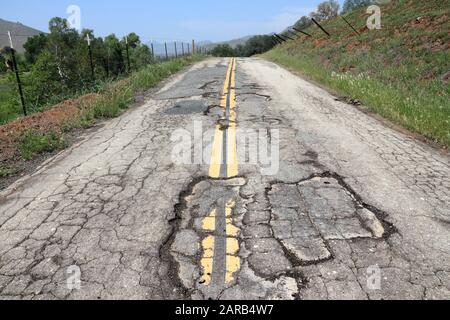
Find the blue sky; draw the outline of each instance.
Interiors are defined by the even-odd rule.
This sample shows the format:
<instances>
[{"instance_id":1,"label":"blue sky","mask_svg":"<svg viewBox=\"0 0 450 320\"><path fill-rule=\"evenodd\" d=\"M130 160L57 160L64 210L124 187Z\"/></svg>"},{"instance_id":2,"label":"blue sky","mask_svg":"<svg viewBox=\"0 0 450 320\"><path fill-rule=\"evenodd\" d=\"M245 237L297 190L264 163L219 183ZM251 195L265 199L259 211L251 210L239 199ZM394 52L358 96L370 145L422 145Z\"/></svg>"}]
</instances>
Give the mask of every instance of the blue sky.
<instances>
[{"instance_id":1,"label":"blue sky","mask_svg":"<svg viewBox=\"0 0 450 320\"><path fill-rule=\"evenodd\" d=\"M0 18L11 21L18 22L47 32L49 19L55 16L68 17L66 10L69 5L78 5L81 9L81 20L82 28L94 29L97 36L104 36L111 33L122 36L130 32L137 32L144 41L157 40L189 40L189 39L218 41L231 39L254 34L261 34L280 31L293 23L302 15L307 14L313 10L321 0L296 1L292 0L232 0L225 1L209 0L133 0L126 1L120 0L41 0L37 1L27 0L3 1L1 8Z\"/></svg>"}]
</instances>

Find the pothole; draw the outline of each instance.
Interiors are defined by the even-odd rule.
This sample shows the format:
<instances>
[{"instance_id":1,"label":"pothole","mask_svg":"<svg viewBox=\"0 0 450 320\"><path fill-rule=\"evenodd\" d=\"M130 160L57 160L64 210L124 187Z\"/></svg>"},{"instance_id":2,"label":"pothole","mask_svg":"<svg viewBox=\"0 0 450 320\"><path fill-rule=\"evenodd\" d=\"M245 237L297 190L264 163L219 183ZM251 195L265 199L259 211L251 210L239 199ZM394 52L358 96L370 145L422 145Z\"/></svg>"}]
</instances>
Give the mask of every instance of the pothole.
<instances>
[{"instance_id":1,"label":"pothole","mask_svg":"<svg viewBox=\"0 0 450 320\"><path fill-rule=\"evenodd\" d=\"M202 94L202 97L205 98L215 98L215 99L219 98L220 94L219 96L219 93L215 92L206 92Z\"/></svg>"},{"instance_id":2,"label":"pothole","mask_svg":"<svg viewBox=\"0 0 450 320\"><path fill-rule=\"evenodd\" d=\"M327 242L335 240L372 239L381 239L388 236L392 231L392 226L377 217L381 211L363 203L353 190L349 189L337 175L328 173L294 184L274 183L267 194L271 207L271 214L272 218L270 222L274 237L280 242L292 259L299 265L316 264L333 258Z\"/></svg>"},{"instance_id":3,"label":"pothole","mask_svg":"<svg viewBox=\"0 0 450 320\"><path fill-rule=\"evenodd\" d=\"M186 115L190 114L203 113L205 109L207 106L205 102L200 100L182 100L177 102L176 102L172 108L168 109L165 113L171 115Z\"/></svg>"},{"instance_id":4,"label":"pothole","mask_svg":"<svg viewBox=\"0 0 450 320\"><path fill-rule=\"evenodd\" d=\"M194 185L189 193L184 195L178 214L179 219L176 234L169 250L179 266L178 273L181 281L185 287L199 290L204 296L216 299L222 291L234 284L243 261L239 258L240 244L240 233L239 222L243 209L243 204L239 197L240 188L247 183L245 178L235 178L227 180L216 180L204 179Z\"/></svg>"},{"instance_id":5,"label":"pothole","mask_svg":"<svg viewBox=\"0 0 450 320\"><path fill-rule=\"evenodd\" d=\"M207 107L206 110L204 110L203 114L206 116L222 116L223 114L223 108L220 107L220 105L211 105Z\"/></svg>"},{"instance_id":6,"label":"pothole","mask_svg":"<svg viewBox=\"0 0 450 320\"><path fill-rule=\"evenodd\" d=\"M251 97L259 99L263 99L267 102L272 100L272 97L269 95L262 94L251 92L247 93L243 92L245 93L240 93L235 96L244 96L244 98L241 98L241 101L246 101L249 99L248 96L253 96Z\"/></svg>"},{"instance_id":7,"label":"pothole","mask_svg":"<svg viewBox=\"0 0 450 320\"><path fill-rule=\"evenodd\" d=\"M214 85L212 84L217 84L220 82L217 80L212 80L214 81L210 81L199 87L198 89L203 90L204 90L210 86Z\"/></svg>"}]
</instances>

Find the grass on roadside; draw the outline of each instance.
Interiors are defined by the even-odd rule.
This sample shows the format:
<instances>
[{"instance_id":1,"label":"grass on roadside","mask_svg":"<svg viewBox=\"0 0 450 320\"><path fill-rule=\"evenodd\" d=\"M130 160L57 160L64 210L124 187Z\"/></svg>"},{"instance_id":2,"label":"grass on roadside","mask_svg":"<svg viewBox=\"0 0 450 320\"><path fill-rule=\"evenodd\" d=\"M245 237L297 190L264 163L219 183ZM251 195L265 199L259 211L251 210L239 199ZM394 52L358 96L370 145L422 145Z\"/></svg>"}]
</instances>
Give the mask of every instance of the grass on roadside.
<instances>
[{"instance_id":1,"label":"grass on roadside","mask_svg":"<svg viewBox=\"0 0 450 320\"><path fill-rule=\"evenodd\" d=\"M45 134L32 130L28 130L22 134L19 138L19 147L20 153L23 159L27 160L31 160L37 155L46 152L50 152L63 149L66 145L62 136L54 132L49 133Z\"/></svg>"},{"instance_id":2,"label":"grass on roadside","mask_svg":"<svg viewBox=\"0 0 450 320\"><path fill-rule=\"evenodd\" d=\"M2 74L0 77L0 125L10 121L15 118L20 112L20 108L17 106L11 104L11 99L10 97L13 92L14 88L12 88L7 78L6 74Z\"/></svg>"},{"instance_id":3,"label":"grass on roadside","mask_svg":"<svg viewBox=\"0 0 450 320\"><path fill-rule=\"evenodd\" d=\"M371 31L361 29L361 36L355 36L341 18L324 22L324 26L333 36L327 39L315 25L306 31L313 34L313 39L302 37L298 40L281 45L266 53L263 57L297 71L305 76L330 88L340 95L359 100L373 112L410 130L418 133L442 145L450 146L450 84L442 79L445 74L450 71L449 33L450 25L447 8L439 1L416 2L400 0L382 7L383 17L383 29ZM352 13L345 18L358 28L364 25L367 18L363 9Z\"/></svg>"}]
</instances>

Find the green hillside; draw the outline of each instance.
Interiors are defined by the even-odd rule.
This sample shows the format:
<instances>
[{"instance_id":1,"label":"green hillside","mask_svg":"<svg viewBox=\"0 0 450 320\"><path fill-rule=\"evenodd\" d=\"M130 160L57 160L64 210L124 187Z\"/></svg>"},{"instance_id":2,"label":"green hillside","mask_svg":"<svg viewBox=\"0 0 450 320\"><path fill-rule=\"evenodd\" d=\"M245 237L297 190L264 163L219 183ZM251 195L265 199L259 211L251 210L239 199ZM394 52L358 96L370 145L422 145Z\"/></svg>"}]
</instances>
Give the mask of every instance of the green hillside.
<instances>
[{"instance_id":1,"label":"green hillside","mask_svg":"<svg viewBox=\"0 0 450 320\"><path fill-rule=\"evenodd\" d=\"M448 81L450 69L450 0L430 0L426 1L398 0L382 6L382 30L369 30L366 26L368 16L365 9L352 12L344 17L359 31L359 36L340 17L324 22L323 26L331 35L330 39L315 24L306 30L312 37L302 36L294 41L287 42L266 53L263 57L297 71L303 75L328 87L340 95L358 100L372 111L390 120L445 146L450 146L450 85Z\"/></svg>"}]
</instances>

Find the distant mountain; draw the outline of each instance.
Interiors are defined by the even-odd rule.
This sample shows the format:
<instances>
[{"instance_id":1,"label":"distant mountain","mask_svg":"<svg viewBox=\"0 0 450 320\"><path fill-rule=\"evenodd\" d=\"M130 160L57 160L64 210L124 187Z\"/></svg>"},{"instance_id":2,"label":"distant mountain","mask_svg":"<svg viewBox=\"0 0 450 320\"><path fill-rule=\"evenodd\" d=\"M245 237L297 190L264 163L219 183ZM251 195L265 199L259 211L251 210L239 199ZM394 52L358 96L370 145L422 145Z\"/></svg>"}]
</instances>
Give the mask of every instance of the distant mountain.
<instances>
[{"instance_id":1,"label":"distant mountain","mask_svg":"<svg viewBox=\"0 0 450 320\"><path fill-rule=\"evenodd\" d=\"M253 37L253 35L249 36L248 36L240 38L227 41L213 43L209 41L205 41L202 43L209 43L205 45L201 45L209 49L212 49L218 45L228 44L229 45L233 48L235 48L239 45L244 45L249 39Z\"/></svg>"},{"instance_id":2,"label":"distant mountain","mask_svg":"<svg viewBox=\"0 0 450 320\"><path fill-rule=\"evenodd\" d=\"M39 34L43 32L24 25L20 23L16 23L0 19L0 48L10 45L8 36L7 32L10 31L12 35L14 48L19 52L24 52L23 46L27 41L31 37Z\"/></svg>"}]
</instances>

